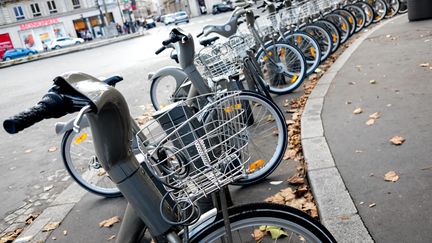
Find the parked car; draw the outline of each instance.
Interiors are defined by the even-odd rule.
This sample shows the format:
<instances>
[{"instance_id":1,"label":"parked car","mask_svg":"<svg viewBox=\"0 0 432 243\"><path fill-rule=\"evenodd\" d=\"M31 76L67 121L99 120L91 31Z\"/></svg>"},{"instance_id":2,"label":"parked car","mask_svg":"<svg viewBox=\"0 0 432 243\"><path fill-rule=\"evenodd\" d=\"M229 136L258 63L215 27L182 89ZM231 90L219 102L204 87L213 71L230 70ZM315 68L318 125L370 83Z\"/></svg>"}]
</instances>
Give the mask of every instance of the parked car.
<instances>
[{"instance_id":1,"label":"parked car","mask_svg":"<svg viewBox=\"0 0 432 243\"><path fill-rule=\"evenodd\" d=\"M237 7L243 8L245 7L253 4L253 1L243 0L235 0L232 4L232 8L235 9Z\"/></svg>"},{"instance_id":2,"label":"parked car","mask_svg":"<svg viewBox=\"0 0 432 243\"><path fill-rule=\"evenodd\" d=\"M84 42L85 41L81 38L65 37L60 37L56 39L55 39L49 44L49 48L52 49L57 49L69 46L80 44Z\"/></svg>"},{"instance_id":3,"label":"parked car","mask_svg":"<svg viewBox=\"0 0 432 243\"><path fill-rule=\"evenodd\" d=\"M154 18L146 18L145 21L145 27L146 29L150 29L156 27L156 24L154 20L152 19Z\"/></svg>"},{"instance_id":4,"label":"parked car","mask_svg":"<svg viewBox=\"0 0 432 243\"><path fill-rule=\"evenodd\" d=\"M215 14L225 12L232 11L233 9L232 7L227 4L223 3L217 3L219 4L214 4L212 7L212 13Z\"/></svg>"},{"instance_id":5,"label":"parked car","mask_svg":"<svg viewBox=\"0 0 432 243\"><path fill-rule=\"evenodd\" d=\"M9 60L33 55L39 53L35 50L26 48L12 48L14 49L10 49L5 52L2 58L3 61L5 61Z\"/></svg>"},{"instance_id":6,"label":"parked car","mask_svg":"<svg viewBox=\"0 0 432 243\"><path fill-rule=\"evenodd\" d=\"M175 22L175 14L168 14L166 15L165 15L163 19L164 19L163 21L165 25L168 25Z\"/></svg>"},{"instance_id":7,"label":"parked car","mask_svg":"<svg viewBox=\"0 0 432 243\"><path fill-rule=\"evenodd\" d=\"M189 23L189 18L188 14L184 11L180 11L175 13L175 19L174 23L177 25L178 23L182 23L184 22Z\"/></svg>"}]
</instances>

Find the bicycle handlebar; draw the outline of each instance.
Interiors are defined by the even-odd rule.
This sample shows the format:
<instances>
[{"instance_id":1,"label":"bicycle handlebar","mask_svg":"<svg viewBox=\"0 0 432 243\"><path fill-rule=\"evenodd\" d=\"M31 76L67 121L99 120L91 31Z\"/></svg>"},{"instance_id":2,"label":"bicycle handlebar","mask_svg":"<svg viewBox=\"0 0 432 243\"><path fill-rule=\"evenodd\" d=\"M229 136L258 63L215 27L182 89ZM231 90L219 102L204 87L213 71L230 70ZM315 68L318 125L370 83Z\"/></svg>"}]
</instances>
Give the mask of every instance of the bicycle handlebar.
<instances>
[{"instance_id":1,"label":"bicycle handlebar","mask_svg":"<svg viewBox=\"0 0 432 243\"><path fill-rule=\"evenodd\" d=\"M197 35L197 38L200 38L204 33L204 29L202 32Z\"/></svg>"},{"instance_id":2,"label":"bicycle handlebar","mask_svg":"<svg viewBox=\"0 0 432 243\"><path fill-rule=\"evenodd\" d=\"M155 51L156 56L157 55L164 51L166 48L167 47L163 46L162 47Z\"/></svg>"},{"instance_id":3,"label":"bicycle handlebar","mask_svg":"<svg viewBox=\"0 0 432 243\"><path fill-rule=\"evenodd\" d=\"M56 93L50 92L43 97L41 101L31 108L5 120L3 123L3 126L7 133L14 134L25 129L44 119L57 118L65 115L68 113L66 109L64 109L64 101L62 97Z\"/></svg>"}]
</instances>

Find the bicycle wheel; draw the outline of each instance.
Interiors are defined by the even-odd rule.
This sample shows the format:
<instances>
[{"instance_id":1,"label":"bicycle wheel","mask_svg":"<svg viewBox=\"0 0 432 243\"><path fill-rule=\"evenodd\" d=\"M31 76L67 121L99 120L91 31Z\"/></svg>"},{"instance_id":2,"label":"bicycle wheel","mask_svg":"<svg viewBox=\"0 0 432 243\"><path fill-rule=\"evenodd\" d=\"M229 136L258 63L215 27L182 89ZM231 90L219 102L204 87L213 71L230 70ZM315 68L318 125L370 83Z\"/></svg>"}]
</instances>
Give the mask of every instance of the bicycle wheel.
<instances>
[{"instance_id":1,"label":"bicycle wheel","mask_svg":"<svg viewBox=\"0 0 432 243\"><path fill-rule=\"evenodd\" d=\"M90 127L82 127L80 133L77 133L72 130L67 131L64 135L61 146L62 159L67 170L72 178L82 187L88 191L101 196L108 197L118 197L123 195L111 180L106 172L102 168L95 154L93 143L92 135Z\"/></svg>"},{"instance_id":2,"label":"bicycle wheel","mask_svg":"<svg viewBox=\"0 0 432 243\"><path fill-rule=\"evenodd\" d=\"M387 6L387 15L386 13L385 18L391 18L395 16L399 11L400 7L400 3L399 0L386 0Z\"/></svg>"},{"instance_id":3,"label":"bicycle wheel","mask_svg":"<svg viewBox=\"0 0 432 243\"><path fill-rule=\"evenodd\" d=\"M280 41L284 41L289 44L294 45L300 49L305 58L307 66L306 75L312 74L319 65L321 61L321 54L319 45L317 41L313 37L306 33L302 31L296 31L294 32L285 32L283 38L280 39Z\"/></svg>"},{"instance_id":4,"label":"bicycle wheel","mask_svg":"<svg viewBox=\"0 0 432 243\"><path fill-rule=\"evenodd\" d=\"M341 44L345 43L348 39L350 35L349 23L347 19L343 16L335 13L330 13L324 16L323 15L323 19L327 20L334 24L337 27L340 34L340 35L341 41L340 39Z\"/></svg>"},{"instance_id":5,"label":"bicycle wheel","mask_svg":"<svg viewBox=\"0 0 432 243\"><path fill-rule=\"evenodd\" d=\"M242 91L239 95L238 99L245 110L246 115L245 122L248 126L247 128L248 138L248 148L251 158L246 165L247 173L245 177L235 182L236 185L248 185L259 181L270 175L277 167L283 159L283 155L287 147L288 142L287 135L288 132L283 113L274 103L265 97L257 93L249 91Z\"/></svg>"},{"instance_id":6,"label":"bicycle wheel","mask_svg":"<svg viewBox=\"0 0 432 243\"><path fill-rule=\"evenodd\" d=\"M283 43L274 43L270 41L265 44L265 51L261 47L256 54L256 59L262 71L264 78L268 83L270 92L276 94L286 94L292 92L301 85L305 78L306 74L306 67L307 67L305 59L301 51L297 47Z\"/></svg>"},{"instance_id":7,"label":"bicycle wheel","mask_svg":"<svg viewBox=\"0 0 432 243\"><path fill-rule=\"evenodd\" d=\"M374 12L373 8L369 3L360 1L361 2L357 2L354 4L362 8L365 14L365 27L366 27L373 23L374 17L375 19Z\"/></svg>"},{"instance_id":8,"label":"bicycle wheel","mask_svg":"<svg viewBox=\"0 0 432 243\"><path fill-rule=\"evenodd\" d=\"M344 6L344 10L345 9L351 12L354 16L356 20L356 24L355 33L356 33L363 29L366 23L366 14L364 10L360 7L359 6L354 4L352 4Z\"/></svg>"},{"instance_id":9,"label":"bicycle wheel","mask_svg":"<svg viewBox=\"0 0 432 243\"><path fill-rule=\"evenodd\" d=\"M321 56L321 62L325 60L331 53L333 47L332 38L330 34L325 28L318 24L313 23L304 26L300 28L300 30L305 32L312 36L318 43L320 48Z\"/></svg>"},{"instance_id":10,"label":"bicycle wheel","mask_svg":"<svg viewBox=\"0 0 432 243\"><path fill-rule=\"evenodd\" d=\"M233 239L232 242L325 242L337 242L328 230L318 222L302 211L284 205L265 203L252 203L233 207L228 209L229 222ZM190 242L225 242L224 238L226 234L223 217L220 211L214 220L211 224L205 226L197 232L191 231ZM262 230L273 229L280 233L279 236L268 234L262 237L259 241L253 238L254 230Z\"/></svg>"},{"instance_id":11,"label":"bicycle wheel","mask_svg":"<svg viewBox=\"0 0 432 243\"><path fill-rule=\"evenodd\" d=\"M407 0L400 0L400 7L398 13L400 14L404 14L408 12Z\"/></svg>"},{"instance_id":12,"label":"bicycle wheel","mask_svg":"<svg viewBox=\"0 0 432 243\"><path fill-rule=\"evenodd\" d=\"M323 19L320 19L314 23L320 25L323 27L331 34L332 40L332 48L331 53L333 53L339 48L341 41L340 33L337 27L331 22L327 20Z\"/></svg>"},{"instance_id":13,"label":"bicycle wheel","mask_svg":"<svg viewBox=\"0 0 432 243\"><path fill-rule=\"evenodd\" d=\"M153 107L158 110L174 102L182 100L187 98L188 92L191 84L187 80L176 80L175 76L167 75L162 75L152 80L150 88L150 96Z\"/></svg>"},{"instance_id":14,"label":"bicycle wheel","mask_svg":"<svg viewBox=\"0 0 432 243\"><path fill-rule=\"evenodd\" d=\"M357 21L354 15L349 11L345 9L337 9L332 12L343 16L348 20L349 26L349 31L351 37L354 34L357 27L356 21L357 23Z\"/></svg>"},{"instance_id":15,"label":"bicycle wheel","mask_svg":"<svg viewBox=\"0 0 432 243\"><path fill-rule=\"evenodd\" d=\"M375 15L373 22L376 23L382 20L385 16L387 12L387 4L382 0L367 0L368 3L373 7Z\"/></svg>"}]
</instances>

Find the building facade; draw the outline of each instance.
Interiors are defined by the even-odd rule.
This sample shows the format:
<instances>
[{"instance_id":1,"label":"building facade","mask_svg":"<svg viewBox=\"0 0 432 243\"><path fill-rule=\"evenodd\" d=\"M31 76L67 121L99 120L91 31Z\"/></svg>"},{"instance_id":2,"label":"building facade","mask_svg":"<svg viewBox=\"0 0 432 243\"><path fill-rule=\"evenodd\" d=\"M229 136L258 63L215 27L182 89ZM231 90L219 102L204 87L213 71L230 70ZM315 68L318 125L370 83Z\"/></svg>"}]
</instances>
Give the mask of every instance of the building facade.
<instances>
[{"instance_id":1,"label":"building facade","mask_svg":"<svg viewBox=\"0 0 432 243\"><path fill-rule=\"evenodd\" d=\"M53 39L66 36L77 37L84 37L88 39L98 38L110 34L117 24L123 25L124 18L117 0L91 0L0 0L0 58L5 48L20 47L25 47L43 51L43 43L49 44ZM103 28L104 23L108 23L108 28ZM107 15L102 15L104 14L106 9Z\"/></svg>"}]
</instances>

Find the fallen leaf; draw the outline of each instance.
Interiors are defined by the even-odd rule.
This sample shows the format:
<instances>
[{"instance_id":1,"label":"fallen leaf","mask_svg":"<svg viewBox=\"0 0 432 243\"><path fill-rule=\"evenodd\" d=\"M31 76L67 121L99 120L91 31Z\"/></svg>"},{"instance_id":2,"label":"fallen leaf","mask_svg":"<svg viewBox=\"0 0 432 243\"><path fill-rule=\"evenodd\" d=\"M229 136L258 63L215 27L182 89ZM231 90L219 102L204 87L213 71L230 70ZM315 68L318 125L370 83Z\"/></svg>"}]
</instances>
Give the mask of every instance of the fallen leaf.
<instances>
[{"instance_id":1,"label":"fallen leaf","mask_svg":"<svg viewBox=\"0 0 432 243\"><path fill-rule=\"evenodd\" d=\"M376 84L377 81L375 80L370 80L369 83L372 84Z\"/></svg>"},{"instance_id":2,"label":"fallen leaf","mask_svg":"<svg viewBox=\"0 0 432 243\"><path fill-rule=\"evenodd\" d=\"M58 239L54 236L50 239L54 240Z\"/></svg>"},{"instance_id":3,"label":"fallen leaf","mask_svg":"<svg viewBox=\"0 0 432 243\"><path fill-rule=\"evenodd\" d=\"M305 182L305 178L301 177L297 175L293 175L295 176L290 177L288 180L289 183L294 185L298 185L306 183Z\"/></svg>"},{"instance_id":4,"label":"fallen leaf","mask_svg":"<svg viewBox=\"0 0 432 243\"><path fill-rule=\"evenodd\" d=\"M374 124L375 123L375 119L369 119L366 123L366 125L370 126Z\"/></svg>"},{"instance_id":5,"label":"fallen leaf","mask_svg":"<svg viewBox=\"0 0 432 243\"><path fill-rule=\"evenodd\" d=\"M120 218L117 216L115 216L111 218L106 220L101 221L99 224L100 227L104 227L106 228L110 227L116 223L120 222Z\"/></svg>"},{"instance_id":6,"label":"fallen leaf","mask_svg":"<svg viewBox=\"0 0 432 243\"><path fill-rule=\"evenodd\" d=\"M392 36L390 35L386 35L386 38L390 38Z\"/></svg>"},{"instance_id":7,"label":"fallen leaf","mask_svg":"<svg viewBox=\"0 0 432 243\"><path fill-rule=\"evenodd\" d=\"M315 73L319 73L323 71L319 68L316 68L315 71Z\"/></svg>"},{"instance_id":8,"label":"fallen leaf","mask_svg":"<svg viewBox=\"0 0 432 243\"><path fill-rule=\"evenodd\" d=\"M422 170L432 170L432 166L424 168L420 169Z\"/></svg>"},{"instance_id":9,"label":"fallen leaf","mask_svg":"<svg viewBox=\"0 0 432 243\"><path fill-rule=\"evenodd\" d=\"M358 108L354 110L353 113L354 114L359 114L363 112L364 111L360 108Z\"/></svg>"},{"instance_id":10,"label":"fallen leaf","mask_svg":"<svg viewBox=\"0 0 432 243\"><path fill-rule=\"evenodd\" d=\"M14 230L0 235L0 242L3 243L7 243L12 242L21 234L24 229L22 228L17 228Z\"/></svg>"},{"instance_id":11,"label":"fallen leaf","mask_svg":"<svg viewBox=\"0 0 432 243\"><path fill-rule=\"evenodd\" d=\"M404 143L405 140L406 139L400 136L395 136L393 137L392 137L389 141L395 145L400 145Z\"/></svg>"},{"instance_id":12,"label":"fallen leaf","mask_svg":"<svg viewBox=\"0 0 432 243\"><path fill-rule=\"evenodd\" d=\"M384 180L386 181L397 182L395 181L399 180L399 175L396 175L398 174L394 171L390 171L386 173L384 177Z\"/></svg>"},{"instance_id":13,"label":"fallen leaf","mask_svg":"<svg viewBox=\"0 0 432 243\"><path fill-rule=\"evenodd\" d=\"M352 81L347 84L351 85L355 85L356 83Z\"/></svg>"},{"instance_id":14,"label":"fallen leaf","mask_svg":"<svg viewBox=\"0 0 432 243\"><path fill-rule=\"evenodd\" d=\"M376 112L372 114L368 117L372 119L376 119L380 118L380 113L378 112Z\"/></svg>"},{"instance_id":15,"label":"fallen leaf","mask_svg":"<svg viewBox=\"0 0 432 243\"><path fill-rule=\"evenodd\" d=\"M287 233L280 228L281 227L273 226L266 226L266 228L265 230L270 233L272 239L275 240L282 236L283 235L287 236Z\"/></svg>"},{"instance_id":16,"label":"fallen leaf","mask_svg":"<svg viewBox=\"0 0 432 243\"><path fill-rule=\"evenodd\" d=\"M59 227L60 223L61 222L50 222L48 223L43 227L42 232L46 232L54 230Z\"/></svg>"},{"instance_id":17,"label":"fallen leaf","mask_svg":"<svg viewBox=\"0 0 432 243\"><path fill-rule=\"evenodd\" d=\"M46 192L52 189L53 187L53 185L50 185L43 188L44 193L45 192Z\"/></svg>"},{"instance_id":18,"label":"fallen leaf","mask_svg":"<svg viewBox=\"0 0 432 243\"><path fill-rule=\"evenodd\" d=\"M272 132L273 135L276 136L279 134L279 130L276 128L274 128Z\"/></svg>"},{"instance_id":19,"label":"fallen leaf","mask_svg":"<svg viewBox=\"0 0 432 243\"><path fill-rule=\"evenodd\" d=\"M23 152L27 153L31 153L32 151L32 149L28 149Z\"/></svg>"},{"instance_id":20,"label":"fallen leaf","mask_svg":"<svg viewBox=\"0 0 432 243\"><path fill-rule=\"evenodd\" d=\"M66 231L68 230L64 230L63 232L64 233L62 234L66 236L68 232Z\"/></svg>"},{"instance_id":21,"label":"fallen leaf","mask_svg":"<svg viewBox=\"0 0 432 243\"><path fill-rule=\"evenodd\" d=\"M106 171L102 168L101 167L98 171L97 175L100 176L102 176L106 175Z\"/></svg>"},{"instance_id":22,"label":"fallen leaf","mask_svg":"<svg viewBox=\"0 0 432 243\"><path fill-rule=\"evenodd\" d=\"M38 214L31 214L29 215L28 215L25 221L27 225L29 225L40 215Z\"/></svg>"},{"instance_id":23,"label":"fallen leaf","mask_svg":"<svg viewBox=\"0 0 432 243\"><path fill-rule=\"evenodd\" d=\"M290 149L286 151L283 158L285 160L294 159L297 153L297 151L293 149Z\"/></svg>"},{"instance_id":24,"label":"fallen leaf","mask_svg":"<svg viewBox=\"0 0 432 243\"><path fill-rule=\"evenodd\" d=\"M253 239L257 242L261 242L261 241L265 235L266 233L266 231L262 231L259 229L254 229L253 233L251 235Z\"/></svg>"},{"instance_id":25,"label":"fallen leaf","mask_svg":"<svg viewBox=\"0 0 432 243\"><path fill-rule=\"evenodd\" d=\"M48 151L49 152L54 152L58 149L57 148L56 146L53 146L49 148Z\"/></svg>"},{"instance_id":26,"label":"fallen leaf","mask_svg":"<svg viewBox=\"0 0 432 243\"><path fill-rule=\"evenodd\" d=\"M430 65L430 63L424 63L420 64L420 67L429 67Z\"/></svg>"},{"instance_id":27,"label":"fallen leaf","mask_svg":"<svg viewBox=\"0 0 432 243\"><path fill-rule=\"evenodd\" d=\"M377 203L371 203L373 204L369 204L368 207L371 208L377 205L375 204Z\"/></svg>"},{"instance_id":28,"label":"fallen leaf","mask_svg":"<svg viewBox=\"0 0 432 243\"><path fill-rule=\"evenodd\" d=\"M360 150L355 150L355 153L362 153L364 151Z\"/></svg>"},{"instance_id":29,"label":"fallen leaf","mask_svg":"<svg viewBox=\"0 0 432 243\"><path fill-rule=\"evenodd\" d=\"M294 191L293 192L292 188L288 187L289 188L284 189L279 192L279 195L283 197L286 200L284 201L289 201L295 199L296 195Z\"/></svg>"},{"instance_id":30,"label":"fallen leaf","mask_svg":"<svg viewBox=\"0 0 432 243\"><path fill-rule=\"evenodd\" d=\"M271 114L267 116L266 119L268 121L275 121L275 119Z\"/></svg>"},{"instance_id":31,"label":"fallen leaf","mask_svg":"<svg viewBox=\"0 0 432 243\"><path fill-rule=\"evenodd\" d=\"M284 182L282 181L271 181L270 184L273 185L278 185Z\"/></svg>"},{"instance_id":32,"label":"fallen leaf","mask_svg":"<svg viewBox=\"0 0 432 243\"><path fill-rule=\"evenodd\" d=\"M289 125L295 124L295 121L291 120L286 120L286 124Z\"/></svg>"},{"instance_id":33,"label":"fallen leaf","mask_svg":"<svg viewBox=\"0 0 432 243\"><path fill-rule=\"evenodd\" d=\"M116 236L117 235L112 235L108 238L106 239L109 241L115 238Z\"/></svg>"},{"instance_id":34,"label":"fallen leaf","mask_svg":"<svg viewBox=\"0 0 432 243\"><path fill-rule=\"evenodd\" d=\"M358 204L363 205L365 203L362 201Z\"/></svg>"},{"instance_id":35,"label":"fallen leaf","mask_svg":"<svg viewBox=\"0 0 432 243\"><path fill-rule=\"evenodd\" d=\"M352 104L352 101L346 101L346 104Z\"/></svg>"}]
</instances>

